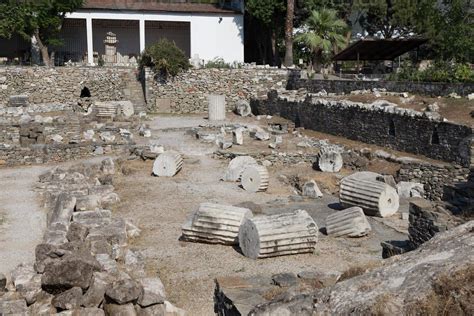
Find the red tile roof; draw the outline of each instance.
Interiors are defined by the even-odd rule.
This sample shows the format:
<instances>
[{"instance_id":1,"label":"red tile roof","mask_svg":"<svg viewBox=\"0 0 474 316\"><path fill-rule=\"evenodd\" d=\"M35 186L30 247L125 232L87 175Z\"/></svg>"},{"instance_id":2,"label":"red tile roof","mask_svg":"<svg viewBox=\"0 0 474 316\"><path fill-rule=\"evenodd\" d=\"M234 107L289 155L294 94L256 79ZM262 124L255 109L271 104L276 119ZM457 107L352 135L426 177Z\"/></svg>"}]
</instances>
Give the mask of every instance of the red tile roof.
<instances>
[{"instance_id":1,"label":"red tile roof","mask_svg":"<svg viewBox=\"0 0 474 316\"><path fill-rule=\"evenodd\" d=\"M231 13L239 13L230 9L224 9L215 4L187 3L165 3L154 0L135 0L137 1L129 0L87 0L82 9L118 10L150 11L173 12L181 12L204 13L218 13L222 14Z\"/></svg>"}]
</instances>

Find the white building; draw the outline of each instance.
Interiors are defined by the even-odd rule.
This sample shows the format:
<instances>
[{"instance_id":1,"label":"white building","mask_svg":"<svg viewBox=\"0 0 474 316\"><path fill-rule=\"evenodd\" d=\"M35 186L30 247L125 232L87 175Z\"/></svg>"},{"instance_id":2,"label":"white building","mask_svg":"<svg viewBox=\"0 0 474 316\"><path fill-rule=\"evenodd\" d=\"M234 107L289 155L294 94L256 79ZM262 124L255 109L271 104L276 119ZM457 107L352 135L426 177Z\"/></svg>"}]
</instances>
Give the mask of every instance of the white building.
<instances>
[{"instance_id":1,"label":"white building","mask_svg":"<svg viewBox=\"0 0 474 316\"><path fill-rule=\"evenodd\" d=\"M216 0L214 4L207 3L203 4L196 0L169 0L165 3L152 0L88 0L80 10L67 15L62 31L62 37L65 43L62 47L55 49L56 60L63 61L83 62L92 65L97 64L99 57L105 55L105 46L104 42L107 33L111 32L115 34L118 42L116 45L118 58L117 63L124 63L129 59L134 60L146 47L162 38L166 38L175 42L177 46L181 48L189 58L199 58L205 60L210 60L216 57L222 58L227 62L244 62L243 19L243 0ZM0 53L0 57L6 53L7 49Z\"/></svg>"}]
</instances>

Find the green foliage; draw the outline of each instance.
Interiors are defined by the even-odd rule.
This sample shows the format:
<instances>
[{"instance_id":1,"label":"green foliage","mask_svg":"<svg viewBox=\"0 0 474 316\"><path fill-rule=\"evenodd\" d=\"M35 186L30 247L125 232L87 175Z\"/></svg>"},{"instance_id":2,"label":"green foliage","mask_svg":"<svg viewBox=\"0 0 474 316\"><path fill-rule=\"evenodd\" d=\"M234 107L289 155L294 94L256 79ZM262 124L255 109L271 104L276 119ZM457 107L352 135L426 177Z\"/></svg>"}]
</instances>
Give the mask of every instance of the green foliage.
<instances>
[{"instance_id":1,"label":"green foliage","mask_svg":"<svg viewBox=\"0 0 474 316\"><path fill-rule=\"evenodd\" d=\"M175 45L175 43L166 39L163 39L158 42L146 48L142 54L140 61L140 66L152 67L155 72L165 78L169 76L176 76L180 72L189 69L190 65L183 51Z\"/></svg>"},{"instance_id":2,"label":"green foliage","mask_svg":"<svg viewBox=\"0 0 474 316\"><path fill-rule=\"evenodd\" d=\"M277 15L283 15L286 9L285 0L249 0L245 2L245 7L248 12L253 16L261 21L266 25L270 25L273 23Z\"/></svg>"},{"instance_id":3,"label":"green foliage","mask_svg":"<svg viewBox=\"0 0 474 316\"><path fill-rule=\"evenodd\" d=\"M212 60L208 61L204 66L206 68L212 68L227 69L232 68L232 65L230 63L226 63L223 58L222 58L217 57Z\"/></svg>"},{"instance_id":4,"label":"green foliage","mask_svg":"<svg viewBox=\"0 0 474 316\"><path fill-rule=\"evenodd\" d=\"M474 63L474 11L470 0L445 0L442 7L436 13L436 19L432 26L425 31L426 35L430 40L432 47L436 54L436 57L445 60L454 60L458 62L469 62Z\"/></svg>"},{"instance_id":5,"label":"green foliage","mask_svg":"<svg viewBox=\"0 0 474 316\"><path fill-rule=\"evenodd\" d=\"M44 45L55 45L57 46L62 44L59 34L66 14L74 11L83 6L84 0L25 0L21 1L17 0L0 0L0 36L9 38L15 33L20 35L27 39L31 38L31 36L37 34Z\"/></svg>"},{"instance_id":6,"label":"green foliage","mask_svg":"<svg viewBox=\"0 0 474 316\"><path fill-rule=\"evenodd\" d=\"M401 68L398 73L394 74L390 77L391 80L404 81L443 82L462 83L467 82L471 83L474 82L474 72L468 64L456 63L439 61L424 70L420 71L410 64L404 64Z\"/></svg>"},{"instance_id":7,"label":"green foliage","mask_svg":"<svg viewBox=\"0 0 474 316\"><path fill-rule=\"evenodd\" d=\"M371 35L381 32L384 38L390 38L397 34L405 36L412 32L419 32L423 25L429 24L433 18L433 10L435 2L431 0L399 0L395 1L389 0L374 0L370 1L356 0L356 8L360 10L364 13L359 21L362 27Z\"/></svg>"},{"instance_id":8,"label":"green foliage","mask_svg":"<svg viewBox=\"0 0 474 316\"><path fill-rule=\"evenodd\" d=\"M346 39L345 35L348 30L347 24L343 20L338 18L336 10L328 9L322 9L318 11L312 11L310 17L305 21L304 28L305 31L295 37L296 41L302 43L313 55L318 57L322 63L327 62L336 50L346 47Z\"/></svg>"}]
</instances>

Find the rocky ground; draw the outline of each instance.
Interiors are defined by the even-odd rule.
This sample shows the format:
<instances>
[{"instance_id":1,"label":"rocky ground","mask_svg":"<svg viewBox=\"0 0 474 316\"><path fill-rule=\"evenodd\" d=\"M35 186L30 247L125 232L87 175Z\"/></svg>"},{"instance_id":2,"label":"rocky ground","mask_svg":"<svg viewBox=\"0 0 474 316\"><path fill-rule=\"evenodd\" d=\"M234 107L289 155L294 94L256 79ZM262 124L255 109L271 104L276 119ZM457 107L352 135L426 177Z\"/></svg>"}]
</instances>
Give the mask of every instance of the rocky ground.
<instances>
[{"instance_id":1,"label":"rocky ground","mask_svg":"<svg viewBox=\"0 0 474 316\"><path fill-rule=\"evenodd\" d=\"M147 123L151 132L152 138L135 137L138 146L152 143L180 152L184 159L183 169L173 178L155 177L151 175L153 160L144 161L136 156L121 156L116 163L117 171L113 180L115 191L120 197L120 202L110 207L114 216L130 221L143 230L139 236L129 241L130 249L146 258L145 274L149 277L157 276L164 282L168 301L187 311L189 315L213 315L215 280L227 277L271 279L272 275L280 273L299 273L303 271L314 273L340 273L354 269L380 265L382 258L382 249L380 242L388 240L406 240L408 221L400 219L400 214L384 219L367 217L373 230L368 236L355 239L326 237L324 229L326 217L340 208L337 192L340 179L358 169L368 170L386 174L395 174L400 165L383 160L373 159L361 165L356 161L337 173L326 173L314 170L311 161L318 152L318 146L307 145L314 141L333 144L350 149L375 151L382 148L337 137L304 130L283 134L283 142L278 150L286 155L280 155L269 148L270 141L259 141L245 136L243 146L234 146L226 150L220 150L214 142L206 142L196 139L196 131L219 131L220 127L209 127L210 122L201 115L160 116L153 117ZM314 253L257 260L248 259L235 247L185 242L181 240L181 227L202 201L232 205L251 202L253 214L276 214L299 209L305 209L320 228L319 239ZM33 188L40 174L54 165L44 166L0 169L0 178L7 184L0 194L0 246L7 250L1 260L1 272L8 272L21 261L34 259L34 247L39 243L44 231L46 214L41 210ZM236 153L256 156L268 165L270 184L267 192L249 193L237 183L220 181L229 162L228 158ZM242 124L266 127L270 123L286 123L277 118L243 118L229 113L227 124ZM319 199L303 198L298 190L302 183L314 178L325 195ZM407 202L403 201L399 212L407 213ZM402 156L407 154L386 150L391 154ZM20 232L21 238L15 238Z\"/></svg>"},{"instance_id":2,"label":"rocky ground","mask_svg":"<svg viewBox=\"0 0 474 316\"><path fill-rule=\"evenodd\" d=\"M160 178L151 176L152 161L125 161L122 165L123 175L117 178L115 185L122 201L114 211L120 216L131 220L142 229L142 235L131 244L148 257L147 269L158 274L163 281L170 301L194 315L213 315L214 278L232 275L243 277L263 275L270 276L276 273L312 270L324 272L343 271L354 265L364 265L381 259L380 241L395 239L406 239L404 232L406 225L396 217L383 221L370 219L373 231L369 236L357 239L332 239L320 233L316 253L259 260L248 259L232 247L184 242L180 241L181 226L202 201L234 205L250 201L261 206L259 212L267 214L279 213L296 209L306 209L319 226L323 228L326 216L338 209L338 197L327 193L319 200L305 200L295 194L295 190L291 183L291 177L313 178L328 192L334 191L339 176L315 171L309 162L295 165L274 165L268 168L270 173L270 187L266 193L250 193L245 191L236 183L220 181L229 161L213 159L211 154L218 149L216 145L199 142L187 132L192 127L209 123L200 116L157 117L150 124L152 131L152 140L164 145L166 149L174 149L184 154L184 167L174 178ZM268 151L268 142L251 141L247 138L247 144L234 150ZM239 119L230 114L230 120L258 124L254 118ZM295 146L296 138L291 145L296 150L306 150ZM348 174L350 170L344 170L341 174Z\"/></svg>"}]
</instances>

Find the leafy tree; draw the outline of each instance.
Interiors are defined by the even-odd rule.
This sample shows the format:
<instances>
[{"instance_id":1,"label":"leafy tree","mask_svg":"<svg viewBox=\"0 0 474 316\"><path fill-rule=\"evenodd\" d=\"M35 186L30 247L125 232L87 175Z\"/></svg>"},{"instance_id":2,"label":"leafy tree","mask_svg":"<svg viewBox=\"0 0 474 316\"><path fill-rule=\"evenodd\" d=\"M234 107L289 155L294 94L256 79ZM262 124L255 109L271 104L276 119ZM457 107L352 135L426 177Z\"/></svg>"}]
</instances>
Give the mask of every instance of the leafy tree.
<instances>
[{"instance_id":1,"label":"leafy tree","mask_svg":"<svg viewBox=\"0 0 474 316\"><path fill-rule=\"evenodd\" d=\"M170 76L175 76L181 71L189 69L190 65L189 64L188 59L183 51L175 45L175 43L165 38L152 45L147 47L142 54L140 61L140 66L152 67L154 71L164 79Z\"/></svg>"},{"instance_id":2,"label":"leafy tree","mask_svg":"<svg viewBox=\"0 0 474 316\"><path fill-rule=\"evenodd\" d=\"M434 23L425 26L425 35L430 39L430 43L437 59L448 60L455 60L458 62L469 62L474 63L474 8L469 0L444 0L436 11L435 19Z\"/></svg>"},{"instance_id":3,"label":"leafy tree","mask_svg":"<svg viewBox=\"0 0 474 316\"><path fill-rule=\"evenodd\" d=\"M282 30L281 26L283 23L283 18L285 10L286 9L284 0L247 0L246 3L246 9L249 14L260 21L265 29L264 32L269 32L271 40L271 45L273 60L273 64L275 65L279 64L278 44L279 36Z\"/></svg>"},{"instance_id":4,"label":"leafy tree","mask_svg":"<svg viewBox=\"0 0 474 316\"><path fill-rule=\"evenodd\" d=\"M287 0L287 5L285 25L285 47L286 49L284 62L285 66L293 66L293 28L294 18L295 0Z\"/></svg>"},{"instance_id":5,"label":"leafy tree","mask_svg":"<svg viewBox=\"0 0 474 316\"><path fill-rule=\"evenodd\" d=\"M41 52L44 64L48 66L52 64L49 54L49 47L60 46L62 42L59 36L66 14L74 11L83 6L84 0L0 0L0 36L9 38L14 34L18 34L28 40L33 36L36 40Z\"/></svg>"},{"instance_id":6,"label":"leafy tree","mask_svg":"<svg viewBox=\"0 0 474 316\"><path fill-rule=\"evenodd\" d=\"M363 14L359 20L362 27L367 31L369 35L373 36L379 33L385 38L391 38L397 36L408 36L413 34L419 34L430 25L432 25L435 19L433 10L435 6L436 2L432 0L374 0L370 1L356 0L355 8L363 12Z\"/></svg>"},{"instance_id":7,"label":"leafy tree","mask_svg":"<svg viewBox=\"0 0 474 316\"><path fill-rule=\"evenodd\" d=\"M330 56L346 46L346 40L345 35L348 28L347 24L341 19L337 18L337 12L332 9L322 9L318 11L312 11L309 17L305 22L303 26L304 32L296 36L296 40L302 43L309 49L312 54L313 60L313 69L318 61L324 64L329 60Z\"/></svg>"}]
</instances>

